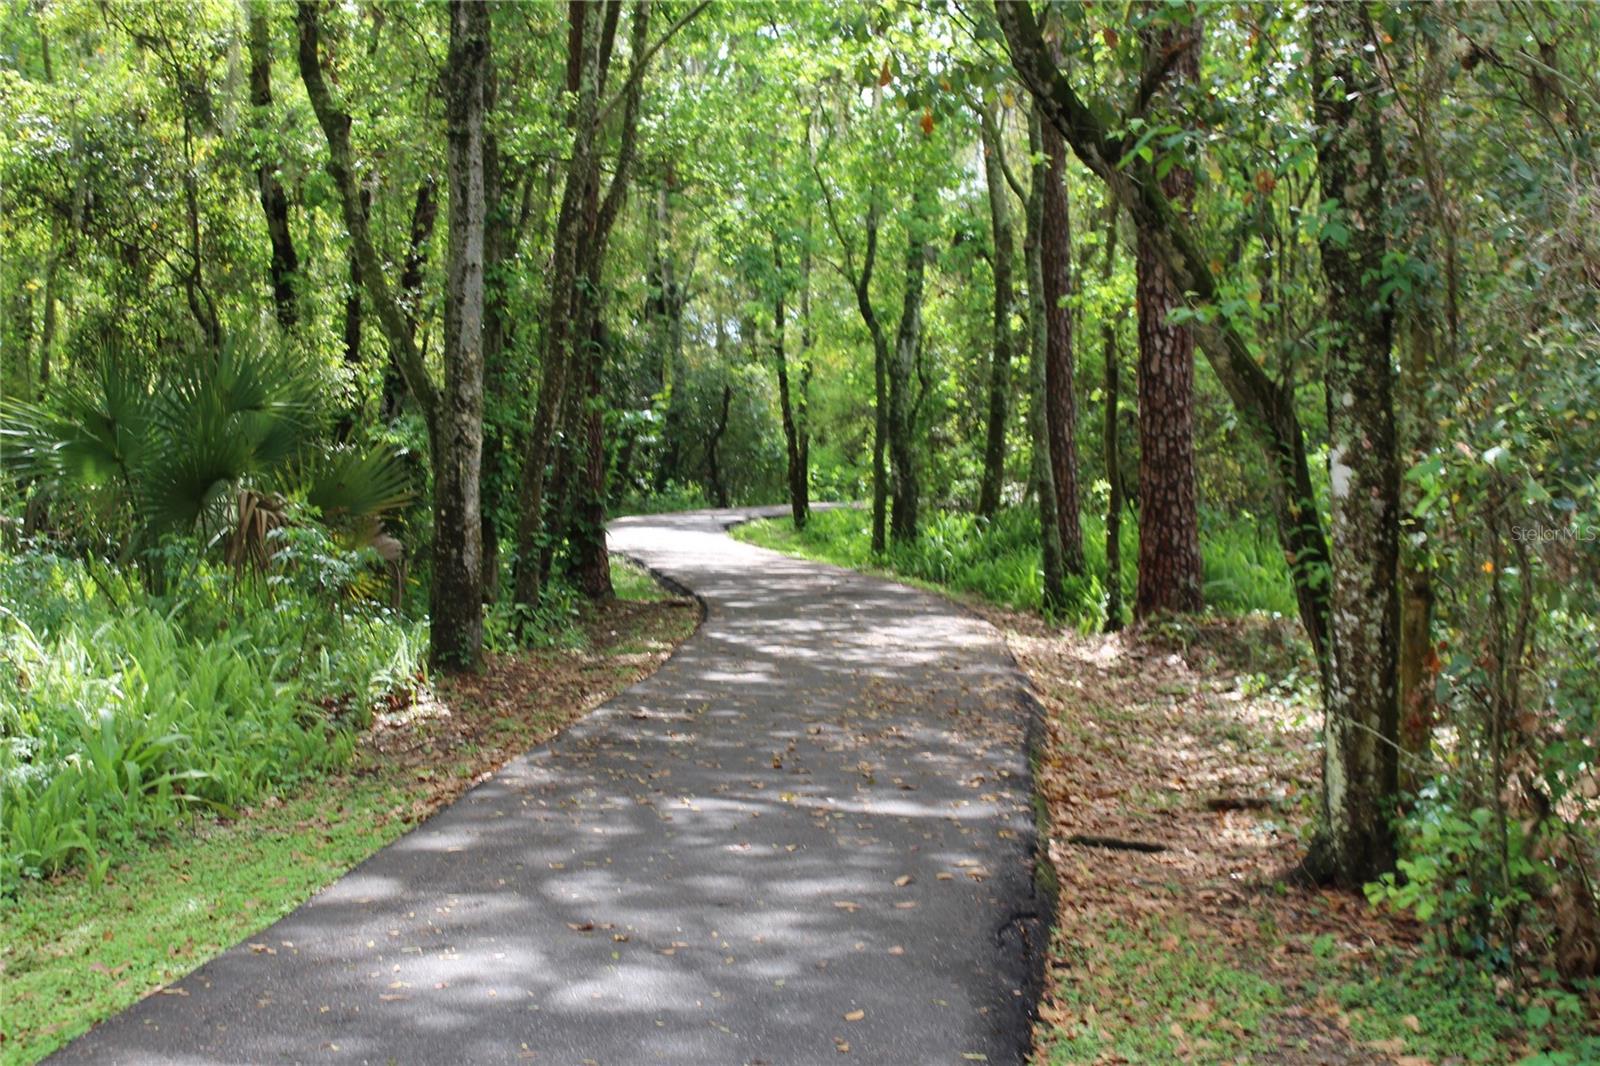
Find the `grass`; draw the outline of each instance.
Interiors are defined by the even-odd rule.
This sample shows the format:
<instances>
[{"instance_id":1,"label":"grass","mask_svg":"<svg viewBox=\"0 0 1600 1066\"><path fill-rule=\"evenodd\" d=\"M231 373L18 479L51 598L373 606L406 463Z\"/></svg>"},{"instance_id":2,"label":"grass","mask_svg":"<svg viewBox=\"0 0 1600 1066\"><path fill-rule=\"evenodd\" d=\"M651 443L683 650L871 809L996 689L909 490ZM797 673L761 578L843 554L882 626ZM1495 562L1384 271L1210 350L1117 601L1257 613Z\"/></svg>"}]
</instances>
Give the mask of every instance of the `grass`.
<instances>
[{"instance_id":1,"label":"grass","mask_svg":"<svg viewBox=\"0 0 1600 1066\"><path fill-rule=\"evenodd\" d=\"M140 839L121 852L99 881L78 872L18 884L0 931L0 1064L34 1063L100 1020L187 973L223 949L270 924L467 788L485 772L542 741L572 719L653 669L697 625L698 608L671 596L636 566L615 564L619 602L579 613L583 649L553 648L494 658L482 676L438 683L438 701L380 713L355 744L348 765L310 787L277 787L229 817L198 810L162 837Z\"/></svg>"},{"instance_id":2,"label":"grass","mask_svg":"<svg viewBox=\"0 0 1600 1066\"><path fill-rule=\"evenodd\" d=\"M1401 1064L1593 1063L1600 1060L1600 1039L1584 1033L1580 1018L1552 1016L1537 1033L1526 1024L1528 1013L1510 1006L1485 975L1390 949L1352 958L1332 934L1277 936L1270 926L1254 932L1254 951L1244 955L1216 929L1156 914L1072 937L1038 1039L1040 1061L1055 1066L1100 1062L1217 1064L1262 1061L1297 1063L1387 1062ZM1296 966L1284 966L1283 958L1305 960Z\"/></svg>"},{"instance_id":3,"label":"grass","mask_svg":"<svg viewBox=\"0 0 1600 1066\"><path fill-rule=\"evenodd\" d=\"M905 545L891 544L881 557L871 551L870 515L866 510L845 508L814 512L804 531L796 531L787 518L760 520L735 527L733 535L741 540L802 557L858 569L881 572L1013 609L1040 612L1043 594L1037 513L1029 507L1006 508L990 522L963 512L933 512L926 517L917 541ZM1249 519L1227 520L1209 513L1201 525L1207 603L1218 612L1236 614L1257 611L1293 617L1297 609L1285 563L1272 533ZM1103 519L1086 515L1082 522L1087 574L1066 579L1068 607L1062 620L1087 633L1100 627L1105 615L1106 566ZM1121 572L1124 603L1130 601L1137 577L1137 529L1131 515L1122 525Z\"/></svg>"}]
</instances>

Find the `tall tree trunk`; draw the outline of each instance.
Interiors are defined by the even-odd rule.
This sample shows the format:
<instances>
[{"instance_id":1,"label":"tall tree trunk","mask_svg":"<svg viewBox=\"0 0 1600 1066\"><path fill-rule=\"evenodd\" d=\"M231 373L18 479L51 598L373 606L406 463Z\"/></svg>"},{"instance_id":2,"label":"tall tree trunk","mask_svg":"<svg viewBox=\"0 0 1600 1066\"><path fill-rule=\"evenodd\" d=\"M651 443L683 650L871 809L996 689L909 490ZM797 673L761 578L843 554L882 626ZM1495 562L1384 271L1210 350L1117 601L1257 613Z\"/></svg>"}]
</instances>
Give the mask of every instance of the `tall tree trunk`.
<instances>
[{"instance_id":1,"label":"tall tree trunk","mask_svg":"<svg viewBox=\"0 0 1600 1066\"><path fill-rule=\"evenodd\" d=\"M872 306L870 289L878 242L881 214L878 189L874 188L869 193L871 199L866 220L865 248L862 271L852 279L858 310L867 328L873 345L874 375L873 491L871 515L871 547L874 554L883 554L887 545L886 526L888 498L888 476L886 454L889 432L888 366L890 359L888 338Z\"/></svg>"},{"instance_id":2,"label":"tall tree trunk","mask_svg":"<svg viewBox=\"0 0 1600 1066\"><path fill-rule=\"evenodd\" d=\"M642 86L642 66L647 60L648 31L651 6L648 0L639 0L632 7L630 42L630 76L624 87L619 149L611 180L596 208L590 212L584 249L585 282L582 288L590 340L585 371L584 454L578 491L578 514L571 541L575 577L581 590L594 601L614 596L605 529L607 450L604 429L604 365L610 346L602 313L603 275L610 233L627 195L635 151Z\"/></svg>"},{"instance_id":3,"label":"tall tree trunk","mask_svg":"<svg viewBox=\"0 0 1600 1066\"><path fill-rule=\"evenodd\" d=\"M1026 209L1025 256L1029 302L1030 346L1030 401L1028 421L1032 455L1031 473L1039 514L1042 571L1043 577L1042 602L1046 614L1055 615L1067 606L1054 476L1052 466L1046 407L1048 343L1047 307L1042 254L1045 186L1049 170L1043 156L1042 121L1036 106L1029 111L1029 149L1033 160Z\"/></svg>"},{"instance_id":4,"label":"tall tree trunk","mask_svg":"<svg viewBox=\"0 0 1600 1066\"><path fill-rule=\"evenodd\" d=\"M1171 315L1185 305L1184 293L1165 266L1150 235L1141 227L1136 238L1138 332L1139 490L1139 568L1134 610L1138 619L1164 612L1194 612L1203 607L1203 570L1199 542L1194 440L1194 336L1187 326L1170 322ZM1147 71L1167 65L1167 82L1192 82L1198 79L1200 35L1198 20L1184 27L1163 29L1147 45ZM1168 200L1186 214L1193 200L1194 178L1187 165L1172 166L1161 184Z\"/></svg>"},{"instance_id":5,"label":"tall tree trunk","mask_svg":"<svg viewBox=\"0 0 1600 1066\"><path fill-rule=\"evenodd\" d=\"M293 328L298 318L295 287L299 266L289 227L287 194L277 176L275 158L263 147L257 151L256 169L258 193L265 219L271 252L269 273L277 319L285 329ZM270 127L270 110L272 103L269 9L264 0L252 0L248 9L248 34L250 97L254 110L257 135L262 136Z\"/></svg>"},{"instance_id":6,"label":"tall tree trunk","mask_svg":"<svg viewBox=\"0 0 1600 1066\"><path fill-rule=\"evenodd\" d=\"M1064 144L1059 133L1049 123L1041 122L1041 139L1046 165L1042 196L1041 263L1046 324L1045 407L1051 469L1053 474L1057 529L1065 573L1082 576L1085 568L1081 529L1076 438L1077 417L1071 309L1066 305L1072 290L1072 241Z\"/></svg>"},{"instance_id":7,"label":"tall tree trunk","mask_svg":"<svg viewBox=\"0 0 1600 1066\"><path fill-rule=\"evenodd\" d=\"M482 594L480 488L483 423L483 351L485 204L484 175L485 95L490 59L489 6L469 0L453 0L450 6L449 56L445 84L449 202L449 244L444 321L444 383L436 417L434 469L434 559L430 603L433 661L457 669L476 669L481 651Z\"/></svg>"},{"instance_id":8,"label":"tall tree trunk","mask_svg":"<svg viewBox=\"0 0 1600 1066\"><path fill-rule=\"evenodd\" d=\"M1103 440L1105 473L1109 488L1105 521L1106 602L1105 633L1118 632L1122 627L1121 520L1124 507L1124 498L1120 451L1120 371L1116 340L1116 321L1108 317L1102 321L1101 330L1104 373L1103 377L1104 409ZM1114 271L1117 243L1117 202L1108 197L1102 280L1109 281Z\"/></svg>"},{"instance_id":9,"label":"tall tree trunk","mask_svg":"<svg viewBox=\"0 0 1600 1066\"><path fill-rule=\"evenodd\" d=\"M799 387L795 403L800 476L796 486L800 491L801 513L808 521L810 512L809 499L809 454L810 432L809 407L810 385L813 371L812 356L813 337L811 311L811 272L812 264L811 241L811 217L808 212L805 235L805 246L801 258L800 361Z\"/></svg>"},{"instance_id":10,"label":"tall tree trunk","mask_svg":"<svg viewBox=\"0 0 1600 1066\"><path fill-rule=\"evenodd\" d=\"M517 236L510 201L510 193L493 127L485 129L483 140L484 226L484 277L485 281L483 347L485 409L494 413L506 391L504 356L510 320L506 299L505 274ZM499 594L499 545L498 526L504 429L500 417L487 417L485 423L479 486L480 506L481 586L484 603L495 604ZM496 74L492 64L487 73L484 91L486 112L493 114L499 90Z\"/></svg>"},{"instance_id":11,"label":"tall tree trunk","mask_svg":"<svg viewBox=\"0 0 1600 1066\"><path fill-rule=\"evenodd\" d=\"M481 458L483 245L482 137L484 122L484 86L489 46L488 8L458 1L451 5L451 55L447 80L447 132L451 189L451 252L447 271L445 389L434 383L415 344L406 312L381 269L357 184L350 138L351 117L337 107L321 69L319 3L303 0L297 6L299 72L329 148L327 169L336 187L363 286L410 391L425 415L434 467L434 577L431 594L430 659L443 668L471 668L481 652L480 543L478 481Z\"/></svg>"},{"instance_id":12,"label":"tall tree trunk","mask_svg":"<svg viewBox=\"0 0 1600 1066\"><path fill-rule=\"evenodd\" d=\"M914 541L917 535L920 488L915 434L915 402L911 391L922 340L922 310L926 265L929 253L927 233L935 206L935 191L925 182L917 189L908 229L902 308L889 373L889 431L892 468L892 508L891 537L902 544Z\"/></svg>"},{"instance_id":13,"label":"tall tree trunk","mask_svg":"<svg viewBox=\"0 0 1600 1066\"><path fill-rule=\"evenodd\" d=\"M576 95L570 125L573 132L572 151L555 234L545 326L540 389L522 461L515 567L514 598L526 618L537 605L543 576L538 562L544 500L545 472L562 403L572 346L572 330L580 273L580 243L584 235L585 207L594 197L598 174L595 164L596 126L604 36L599 25L590 26L586 14L601 9L577 3L569 5L568 66L567 89Z\"/></svg>"},{"instance_id":14,"label":"tall tree trunk","mask_svg":"<svg viewBox=\"0 0 1600 1066\"><path fill-rule=\"evenodd\" d=\"M977 512L980 516L993 518L999 507L1005 480L1006 432L1011 386L1012 334L1011 320L1015 309L1015 297L1012 277L1014 254L1014 235L1007 190L1002 171L1002 144L993 109L986 106L979 110L983 163L991 220L993 251L992 261L993 289L993 335L983 468Z\"/></svg>"},{"instance_id":15,"label":"tall tree trunk","mask_svg":"<svg viewBox=\"0 0 1600 1066\"><path fill-rule=\"evenodd\" d=\"M773 349L779 396L781 421L785 439L789 496L792 521L796 530L803 529L808 518L807 473L802 460L799 432L790 387L788 360L785 345L786 313L784 290L781 278L783 266L781 247L778 235L774 233L772 238L774 269L779 279L773 295Z\"/></svg>"},{"instance_id":16,"label":"tall tree trunk","mask_svg":"<svg viewBox=\"0 0 1600 1066\"><path fill-rule=\"evenodd\" d=\"M663 443L652 482L656 492L662 493L671 481L682 478L681 444L685 435L685 369L683 363L683 314L687 296L684 284L678 277L676 258L672 246L673 236L671 206L672 179L670 175L657 191L652 216L652 296L648 307L655 353L658 391L665 399L666 410L662 430Z\"/></svg>"},{"instance_id":17,"label":"tall tree trunk","mask_svg":"<svg viewBox=\"0 0 1600 1066\"><path fill-rule=\"evenodd\" d=\"M1391 869L1396 852L1390 821L1397 785L1397 691L1399 474L1391 366L1392 304L1381 288L1386 247L1384 224L1386 167L1378 86L1365 52L1373 35L1362 5L1314 4L1310 15L1315 116L1319 130L1318 164L1324 202L1337 203L1343 226L1323 228L1319 241L1331 325L1326 376L1332 546L1331 683L1326 698L1322 821L1306 865L1310 873L1354 888Z\"/></svg>"}]
</instances>

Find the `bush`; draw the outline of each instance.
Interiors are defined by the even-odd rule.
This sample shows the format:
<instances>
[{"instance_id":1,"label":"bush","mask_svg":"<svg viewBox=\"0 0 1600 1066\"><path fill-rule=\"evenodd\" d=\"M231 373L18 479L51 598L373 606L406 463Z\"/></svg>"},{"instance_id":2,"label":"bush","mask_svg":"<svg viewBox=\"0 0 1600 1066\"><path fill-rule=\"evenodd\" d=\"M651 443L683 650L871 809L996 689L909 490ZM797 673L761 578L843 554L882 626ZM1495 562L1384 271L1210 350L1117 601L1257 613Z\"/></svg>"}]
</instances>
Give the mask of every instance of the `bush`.
<instances>
[{"instance_id":1,"label":"bush","mask_svg":"<svg viewBox=\"0 0 1600 1066\"><path fill-rule=\"evenodd\" d=\"M329 584L330 576L350 576L357 560L315 532L316 563L295 547L279 551L271 571L256 581L239 580L202 561L191 546L169 543L163 552L185 575L175 596L155 597L133 578L114 579L93 565L38 552L0 556L0 702L0 884L13 885L19 876L47 876L79 866L101 876L117 854L138 840L169 830L198 810L226 815L266 794L337 766L350 757L355 729L367 723L375 704L415 687L424 640L421 628L367 602L345 598L351 583Z\"/></svg>"}]
</instances>

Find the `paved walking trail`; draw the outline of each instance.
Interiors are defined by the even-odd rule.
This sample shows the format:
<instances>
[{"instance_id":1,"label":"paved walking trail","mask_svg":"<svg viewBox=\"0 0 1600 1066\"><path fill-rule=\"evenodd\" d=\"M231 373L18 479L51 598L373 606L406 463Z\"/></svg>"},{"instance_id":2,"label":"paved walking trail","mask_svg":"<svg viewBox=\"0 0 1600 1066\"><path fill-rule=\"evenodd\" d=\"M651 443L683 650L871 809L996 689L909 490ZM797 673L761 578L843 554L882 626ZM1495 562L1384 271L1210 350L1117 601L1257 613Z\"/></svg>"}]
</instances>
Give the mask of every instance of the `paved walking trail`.
<instances>
[{"instance_id":1,"label":"paved walking trail","mask_svg":"<svg viewBox=\"0 0 1600 1066\"><path fill-rule=\"evenodd\" d=\"M624 519L611 525L611 544L704 598L706 623L661 669L546 745L519 759L271 927L64 1048L58 1061L149 1063L277 1062L630 1064L1009 1063L1022 1060L1041 928L1032 880L1026 688L994 629L941 599L906 587L734 542L723 527L754 512L723 511Z\"/></svg>"}]
</instances>

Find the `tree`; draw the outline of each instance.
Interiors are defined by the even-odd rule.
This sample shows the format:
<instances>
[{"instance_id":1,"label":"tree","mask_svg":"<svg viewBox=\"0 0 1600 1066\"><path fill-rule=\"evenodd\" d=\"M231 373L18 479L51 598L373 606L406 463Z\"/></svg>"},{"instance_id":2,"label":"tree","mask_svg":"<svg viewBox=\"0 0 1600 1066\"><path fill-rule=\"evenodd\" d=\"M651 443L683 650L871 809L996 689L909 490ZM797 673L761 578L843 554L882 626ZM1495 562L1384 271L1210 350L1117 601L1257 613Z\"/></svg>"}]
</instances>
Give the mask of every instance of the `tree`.
<instances>
[{"instance_id":1,"label":"tree","mask_svg":"<svg viewBox=\"0 0 1600 1066\"><path fill-rule=\"evenodd\" d=\"M1355 887L1393 867L1395 846L1391 822L1397 779L1398 544L1400 493L1391 357L1394 306L1384 282L1386 272L1385 203L1386 169L1378 79L1363 53L1375 36L1361 5L1314 4L1310 24L1321 192L1332 213L1323 223L1319 243L1332 325L1327 358L1330 506L1333 569L1330 638L1332 683L1326 691L1322 823L1306 865L1316 876Z\"/></svg>"},{"instance_id":2,"label":"tree","mask_svg":"<svg viewBox=\"0 0 1600 1066\"><path fill-rule=\"evenodd\" d=\"M1139 485L1139 569L1133 612L1138 619L1164 612L1195 612L1203 607L1203 574L1200 554L1194 445L1194 336L1189 326L1172 320L1184 303L1184 294L1159 254L1149 226L1140 225L1136 233L1138 337ZM1163 27L1149 35L1145 81L1167 87L1174 81L1193 84L1199 73L1200 24L1195 14L1183 25ZM1159 180L1166 200L1181 217L1187 215L1194 197L1194 179L1189 167L1179 161Z\"/></svg>"},{"instance_id":3,"label":"tree","mask_svg":"<svg viewBox=\"0 0 1600 1066\"><path fill-rule=\"evenodd\" d=\"M300 266L289 228L287 195L277 175L277 162L264 147L257 150L256 172L259 197L271 248L270 277L274 304L279 323L286 329L293 328L298 320L295 288ZM248 40L250 64L250 101L256 112L259 137L266 133L273 101L270 30L267 7L263 1L251 3L248 9Z\"/></svg>"},{"instance_id":4,"label":"tree","mask_svg":"<svg viewBox=\"0 0 1600 1066\"><path fill-rule=\"evenodd\" d=\"M1219 297L1218 280L1193 231L1165 196L1153 166L1084 102L1053 58L1031 6L1023 1L998 4L996 14L1016 71L1078 158L1105 183L1109 194L1150 238L1155 254L1193 304L1215 305ZM1328 550L1292 387L1274 381L1256 360L1254 348L1245 334L1225 317L1215 316L1193 323L1197 338L1216 376L1261 446L1276 485L1275 503L1279 535L1289 559L1301 617L1327 684ZM1147 99L1142 86L1135 106Z\"/></svg>"},{"instance_id":5,"label":"tree","mask_svg":"<svg viewBox=\"0 0 1600 1066\"><path fill-rule=\"evenodd\" d=\"M481 592L479 492L482 434L483 177L482 143L489 45L487 8L457 1L450 8L450 47L446 85L451 230L446 309L445 381L442 388L432 378L415 343L411 322L383 271L373 242L357 179L350 137L352 118L337 104L322 72L319 3L301 0L297 8L299 72L328 146L328 171L338 192L346 228L366 292L409 389L425 415L434 469L434 578L430 593L430 658L442 668L475 669L481 652Z\"/></svg>"},{"instance_id":6,"label":"tree","mask_svg":"<svg viewBox=\"0 0 1600 1066\"><path fill-rule=\"evenodd\" d=\"M1029 148L1032 161L1030 182L1026 199L1026 225L1025 252L1029 301L1030 373L1029 433L1032 451L1032 476L1039 512L1043 590L1042 601L1047 614L1062 610L1066 605L1059 510L1046 406L1049 315L1043 268L1044 219L1044 195L1050 169L1043 150L1043 122L1037 107L1029 107Z\"/></svg>"},{"instance_id":7,"label":"tree","mask_svg":"<svg viewBox=\"0 0 1600 1066\"><path fill-rule=\"evenodd\" d=\"M977 513L992 519L1000 505L1005 473L1007 415L1011 388L1012 332L1015 298L1012 276L1014 253L1014 236L1007 190L1003 178L1002 145L993 105L979 107L982 155L993 242L991 261L993 276L993 346L988 389L988 404L982 474Z\"/></svg>"},{"instance_id":8,"label":"tree","mask_svg":"<svg viewBox=\"0 0 1600 1066\"><path fill-rule=\"evenodd\" d=\"M1040 142L1044 157L1039 239L1046 339L1044 405L1055 505L1056 530L1065 574L1081 575L1084 571L1078 480L1077 425L1072 319L1068 301L1072 292L1071 255L1072 232L1068 197L1065 147L1058 132L1049 123L1041 121Z\"/></svg>"}]
</instances>

